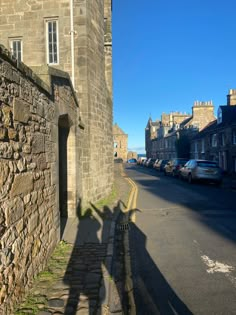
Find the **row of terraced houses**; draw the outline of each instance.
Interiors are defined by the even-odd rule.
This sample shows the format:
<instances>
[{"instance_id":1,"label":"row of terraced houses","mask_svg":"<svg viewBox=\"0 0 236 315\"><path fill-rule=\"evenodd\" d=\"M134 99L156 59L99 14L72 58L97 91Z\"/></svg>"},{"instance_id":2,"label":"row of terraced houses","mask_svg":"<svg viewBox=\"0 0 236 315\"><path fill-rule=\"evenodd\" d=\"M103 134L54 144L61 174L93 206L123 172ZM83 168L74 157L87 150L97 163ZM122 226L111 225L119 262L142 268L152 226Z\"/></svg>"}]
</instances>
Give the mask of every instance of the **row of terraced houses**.
<instances>
[{"instance_id":1,"label":"row of terraced houses","mask_svg":"<svg viewBox=\"0 0 236 315\"><path fill-rule=\"evenodd\" d=\"M149 118L145 131L145 142L146 156L157 159L170 159L178 157L192 158L213 160L218 162L220 167L228 174L232 174L236 173L236 89L230 89L227 98L227 104L218 106L216 118L214 114L214 106L212 101L201 102L196 100L192 107L192 114L177 112L173 112L169 114L162 114L161 119L154 121Z\"/></svg>"}]
</instances>

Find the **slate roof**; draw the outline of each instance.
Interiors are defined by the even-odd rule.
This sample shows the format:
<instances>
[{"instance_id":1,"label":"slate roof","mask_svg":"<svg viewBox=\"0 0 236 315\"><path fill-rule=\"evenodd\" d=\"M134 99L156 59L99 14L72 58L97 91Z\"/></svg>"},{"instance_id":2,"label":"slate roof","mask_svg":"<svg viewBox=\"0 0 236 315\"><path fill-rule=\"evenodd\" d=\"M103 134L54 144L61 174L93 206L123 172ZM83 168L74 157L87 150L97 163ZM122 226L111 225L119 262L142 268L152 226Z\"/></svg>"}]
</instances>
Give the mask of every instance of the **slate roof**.
<instances>
[{"instance_id":1,"label":"slate roof","mask_svg":"<svg viewBox=\"0 0 236 315\"><path fill-rule=\"evenodd\" d=\"M221 105L223 106L218 106L221 108L222 112L222 122L220 123L217 122L217 119L211 122L194 137L194 139L197 139L205 137L205 135L231 125L236 125L236 106L235 106Z\"/></svg>"},{"instance_id":2,"label":"slate roof","mask_svg":"<svg viewBox=\"0 0 236 315\"><path fill-rule=\"evenodd\" d=\"M222 123L218 124L219 128L220 127L231 125L231 124L236 123L236 106L219 106L222 111Z\"/></svg>"}]
</instances>

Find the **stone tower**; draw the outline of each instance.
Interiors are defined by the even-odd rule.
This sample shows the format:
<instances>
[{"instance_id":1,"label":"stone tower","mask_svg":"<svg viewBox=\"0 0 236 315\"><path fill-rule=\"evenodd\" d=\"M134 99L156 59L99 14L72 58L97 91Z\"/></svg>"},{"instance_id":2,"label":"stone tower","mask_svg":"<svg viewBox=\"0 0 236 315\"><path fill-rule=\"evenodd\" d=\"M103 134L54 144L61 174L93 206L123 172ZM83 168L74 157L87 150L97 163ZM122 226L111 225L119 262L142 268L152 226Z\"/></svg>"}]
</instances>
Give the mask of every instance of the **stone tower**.
<instances>
[{"instance_id":1,"label":"stone tower","mask_svg":"<svg viewBox=\"0 0 236 315\"><path fill-rule=\"evenodd\" d=\"M78 123L83 130L79 136L78 154L77 161L80 173L78 180L81 184L81 195L77 197L85 204L91 201L95 201L105 196L111 191L113 180L113 147L112 128L113 112L112 89L112 34L111 30L112 16L112 0L41 0L35 1L1 0L1 8L0 43L9 49L13 55L31 68L46 81L48 81L47 66L68 72L79 100L80 115L81 119Z\"/></svg>"},{"instance_id":2,"label":"stone tower","mask_svg":"<svg viewBox=\"0 0 236 315\"><path fill-rule=\"evenodd\" d=\"M128 136L116 123L113 127L113 133L114 151L114 159L120 159L120 158L124 161L128 160L127 159L128 149Z\"/></svg>"}]
</instances>

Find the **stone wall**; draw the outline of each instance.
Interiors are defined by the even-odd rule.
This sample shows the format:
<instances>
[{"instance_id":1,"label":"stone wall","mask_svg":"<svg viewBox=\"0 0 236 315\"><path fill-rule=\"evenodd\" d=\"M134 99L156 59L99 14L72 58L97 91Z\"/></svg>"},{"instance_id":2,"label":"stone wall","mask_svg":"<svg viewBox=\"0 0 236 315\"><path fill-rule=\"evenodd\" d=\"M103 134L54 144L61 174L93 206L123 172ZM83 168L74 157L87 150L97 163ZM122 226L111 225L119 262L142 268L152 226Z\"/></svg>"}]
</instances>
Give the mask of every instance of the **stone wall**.
<instances>
[{"instance_id":1,"label":"stone wall","mask_svg":"<svg viewBox=\"0 0 236 315\"><path fill-rule=\"evenodd\" d=\"M72 76L71 37L74 33L74 65L75 89L80 102L80 113L85 126L84 132L80 139L81 145L81 153L80 160L81 168L83 204L96 201L105 196L111 191L113 183L113 142L112 135L113 113L112 88L112 53L111 0L73 0L73 13L74 25L72 31L70 25L70 0L39 0L35 1L29 0L2 0L0 14L0 42L9 48L9 39L14 38L21 38L23 42L23 62L32 68L40 67L47 64L46 24L47 20L54 18L58 21L59 39L59 64L54 64L53 67L67 72Z\"/></svg>"},{"instance_id":2,"label":"stone wall","mask_svg":"<svg viewBox=\"0 0 236 315\"><path fill-rule=\"evenodd\" d=\"M60 237L60 192L66 192L66 200L62 200L61 204L67 202L66 209L68 216L73 215L79 198L80 184L78 162L80 153L79 148L79 130L78 103L67 74L48 68L48 76L52 86L47 86L26 66L11 59L4 47L0 45L0 262L0 314L5 315L12 314L12 309L14 302L18 301L30 285L34 276L43 268ZM66 185L60 182L59 173L60 148L67 156L69 163L64 162ZM66 145L64 148L60 143L59 134L61 129L67 131Z\"/></svg>"}]
</instances>

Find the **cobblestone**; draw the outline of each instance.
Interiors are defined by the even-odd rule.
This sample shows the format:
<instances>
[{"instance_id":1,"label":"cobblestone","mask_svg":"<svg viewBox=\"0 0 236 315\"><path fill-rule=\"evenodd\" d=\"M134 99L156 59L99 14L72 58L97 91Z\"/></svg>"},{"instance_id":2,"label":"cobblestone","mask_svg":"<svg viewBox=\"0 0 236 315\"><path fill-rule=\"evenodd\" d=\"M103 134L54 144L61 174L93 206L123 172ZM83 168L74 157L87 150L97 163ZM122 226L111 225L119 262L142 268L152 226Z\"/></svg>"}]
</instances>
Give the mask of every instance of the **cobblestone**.
<instances>
[{"instance_id":1,"label":"cobblestone","mask_svg":"<svg viewBox=\"0 0 236 315\"><path fill-rule=\"evenodd\" d=\"M57 315L61 314L72 315L88 315L92 314L96 315L123 314L127 314L125 311L125 290L124 286L123 239L122 231L113 227L114 235L109 239L108 243L84 243L84 245L74 245L62 242L59 246L63 246L63 251L56 250L49 262L46 268L35 282L28 297L22 305L18 305L17 310L14 315L21 315L25 314L36 315ZM124 201L129 190L124 180L119 176L120 172L117 170L116 179L116 183L121 194ZM117 211L114 207L113 212ZM119 207L119 201L116 206Z\"/></svg>"}]
</instances>

